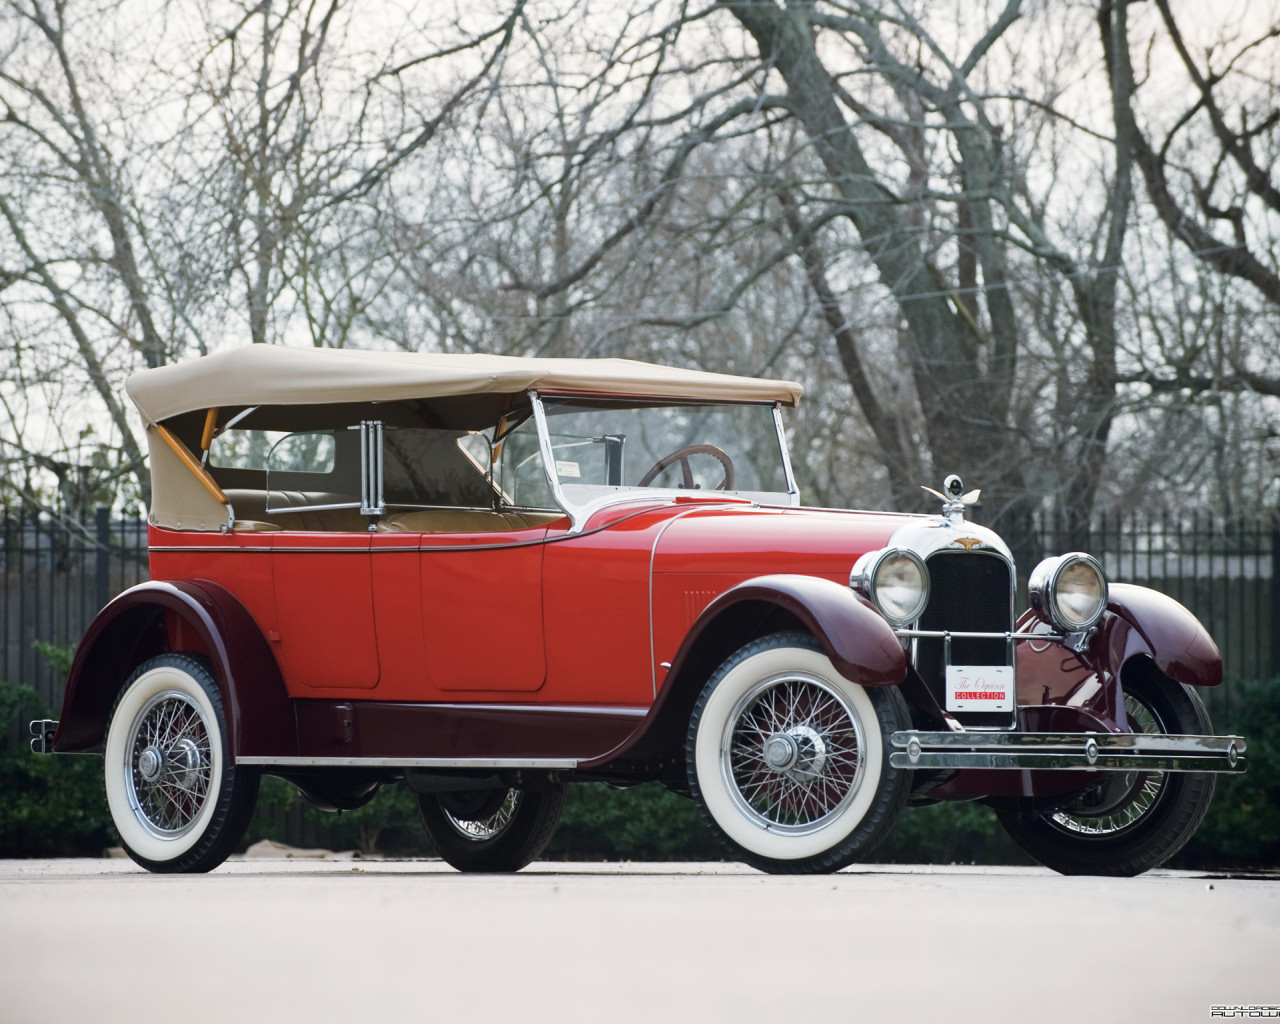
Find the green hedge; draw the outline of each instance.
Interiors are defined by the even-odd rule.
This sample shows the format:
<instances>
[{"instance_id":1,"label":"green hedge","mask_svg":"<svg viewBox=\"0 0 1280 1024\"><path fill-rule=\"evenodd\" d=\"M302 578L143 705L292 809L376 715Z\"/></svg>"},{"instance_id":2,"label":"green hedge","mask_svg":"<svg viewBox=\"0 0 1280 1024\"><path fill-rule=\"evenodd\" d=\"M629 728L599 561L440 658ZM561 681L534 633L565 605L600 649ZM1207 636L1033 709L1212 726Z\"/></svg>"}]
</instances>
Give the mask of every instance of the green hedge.
<instances>
[{"instance_id":1,"label":"green hedge","mask_svg":"<svg viewBox=\"0 0 1280 1024\"><path fill-rule=\"evenodd\" d=\"M0 857L99 856L104 848L119 843L106 810L101 758L92 756L48 757L30 752L27 722L51 716L33 689L0 682L0 830Z\"/></svg>"},{"instance_id":2,"label":"green hedge","mask_svg":"<svg viewBox=\"0 0 1280 1024\"><path fill-rule=\"evenodd\" d=\"M1213 802L1204 823L1170 866L1190 868L1280 868L1280 679L1262 683L1236 681L1230 684L1228 710L1213 723L1218 733L1242 735L1247 741L1247 771L1242 775L1218 776Z\"/></svg>"}]
</instances>

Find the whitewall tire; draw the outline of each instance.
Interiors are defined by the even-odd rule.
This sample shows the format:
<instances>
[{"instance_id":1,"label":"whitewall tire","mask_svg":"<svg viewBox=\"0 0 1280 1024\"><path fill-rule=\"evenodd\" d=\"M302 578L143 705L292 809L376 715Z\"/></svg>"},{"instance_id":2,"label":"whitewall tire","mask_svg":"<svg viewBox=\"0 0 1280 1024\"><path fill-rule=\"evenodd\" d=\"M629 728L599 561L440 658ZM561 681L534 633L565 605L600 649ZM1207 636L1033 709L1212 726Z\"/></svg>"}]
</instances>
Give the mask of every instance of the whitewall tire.
<instances>
[{"instance_id":1,"label":"whitewall tire","mask_svg":"<svg viewBox=\"0 0 1280 1024\"><path fill-rule=\"evenodd\" d=\"M767 871L784 873L836 871L875 846L891 829L904 806L909 787L908 775L889 766L887 736L910 723L904 700L894 687L866 688L841 676L809 633L781 633L758 639L735 652L711 677L693 710L687 740L686 757L690 786L705 819L741 860Z\"/></svg>"},{"instance_id":2,"label":"whitewall tire","mask_svg":"<svg viewBox=\"0 0 1280 1024\"><path fill-rule=\"evenodd\" d=\"M207 664L189 655L165 654L142 663L125 684L112 711L105 747L104 776L107 801L114 825L129 856L149 870L163 872L207 872L227 858L243 835L257 800L258 770L235 767L228 747L225 715L219 691Z\"/></svg>"}]
</instances>

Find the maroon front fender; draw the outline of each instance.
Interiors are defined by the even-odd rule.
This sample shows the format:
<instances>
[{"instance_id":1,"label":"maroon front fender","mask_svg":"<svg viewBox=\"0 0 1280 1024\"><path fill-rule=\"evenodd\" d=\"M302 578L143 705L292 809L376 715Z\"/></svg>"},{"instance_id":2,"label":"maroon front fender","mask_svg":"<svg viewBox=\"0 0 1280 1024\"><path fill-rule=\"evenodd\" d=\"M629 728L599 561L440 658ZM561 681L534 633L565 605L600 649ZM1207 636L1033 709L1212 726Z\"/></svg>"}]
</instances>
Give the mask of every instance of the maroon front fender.
<instances>
[{"instance_id":1,"label":"maroon front fender","mask_svg":"<svg viewBox=\"0 0 1280 1024\"><path fill-rule=\"evenodd\" d=\"M904 680L907 666L906 656L901 643L885 619L847 587L819 577L780 574L755 578L733 587L708 605L691 629L680 650L673 668L699 640L705 629L736 605L752 602L763 602L783 608L801 621L819 642L837 670L848 679L866 686L896 685Z\"/></svg>"},{"instance_id":2,"label":"maroon front fender","mask_svg":"<svg viewBox=\"0 0 1280 1024\"><path fill-rule=\"evenodd\" d=\"M1219 650L1203 626L1188 609L1168 596L1147 588L1128 584L1111 584L1108 610L1118 618L1104 628L1108 662L1117 669L1133 655L1147 654L1164 675L1179 682L1196 686L1218 686L1222 681L1223 669Z\"/></svg>"},{"instance_id":3,"label":"maroon front fender","mask_svg":"<svg viewBox=\"0 0 1280 1024\"><path fill-rule=\"evenodd\" d=\"M209 658L227 713L230 751L235 755L296 755L296 730L292 709L274 656L254 620L234 596L217 584L207 581L150 581L131 588L110 602L95 618L78 647L68 680L59 726L52 745L55 752L89 751L103 743L109 712L129 673L141 662L166 650L165 613L172 613L193 631L203 654Z\"/></svg>"}]
</instances>

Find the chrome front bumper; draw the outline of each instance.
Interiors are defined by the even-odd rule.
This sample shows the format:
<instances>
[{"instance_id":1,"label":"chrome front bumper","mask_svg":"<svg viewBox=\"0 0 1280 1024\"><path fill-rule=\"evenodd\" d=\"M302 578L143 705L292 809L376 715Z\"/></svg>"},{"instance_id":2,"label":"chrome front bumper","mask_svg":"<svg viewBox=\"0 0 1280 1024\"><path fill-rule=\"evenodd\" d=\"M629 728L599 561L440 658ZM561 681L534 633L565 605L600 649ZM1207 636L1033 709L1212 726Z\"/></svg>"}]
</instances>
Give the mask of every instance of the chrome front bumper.
<instances>
[{"instance_id":1,"label":"chrome front bumper","mask_svg":"<svg viewBox=\"0 0 1280 1024\"><path fill-rule=\"evenodd\" d=\"M1246 743L1242 737L1150 734L975 732L925 732L910 730L893 733L890 763L894 768L910 770L931 769L1141 771L1184 771L1230 773L1244 772Z\"/></svg>"}]
</instances>

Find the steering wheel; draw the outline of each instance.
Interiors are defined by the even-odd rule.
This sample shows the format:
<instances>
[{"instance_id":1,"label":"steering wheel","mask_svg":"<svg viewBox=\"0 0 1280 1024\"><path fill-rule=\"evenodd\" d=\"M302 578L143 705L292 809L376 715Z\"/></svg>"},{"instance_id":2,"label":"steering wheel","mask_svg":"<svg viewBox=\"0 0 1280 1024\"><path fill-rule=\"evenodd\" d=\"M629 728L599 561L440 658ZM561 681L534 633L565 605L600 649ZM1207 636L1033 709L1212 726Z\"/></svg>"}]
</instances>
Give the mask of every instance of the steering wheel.
<instances>
[{"instance_id":1,"label":"steering wheel","mask_svg":"<svg viewBox=\"0 0 1280 1024\"><path fill-rule=\"evenodd\" d=\"M715 458L724 468L724 477L714 489L721 490L732 489L735 477L733 464L729 455L719 447L709 444L690 444L682 447L663 457L650 468L639 481L638 486L648 486L662 471L678 461L681 466L683 489L694 489L695 484L689 460L691 456L702 454Z\"/></svg>"}]
</instances>

